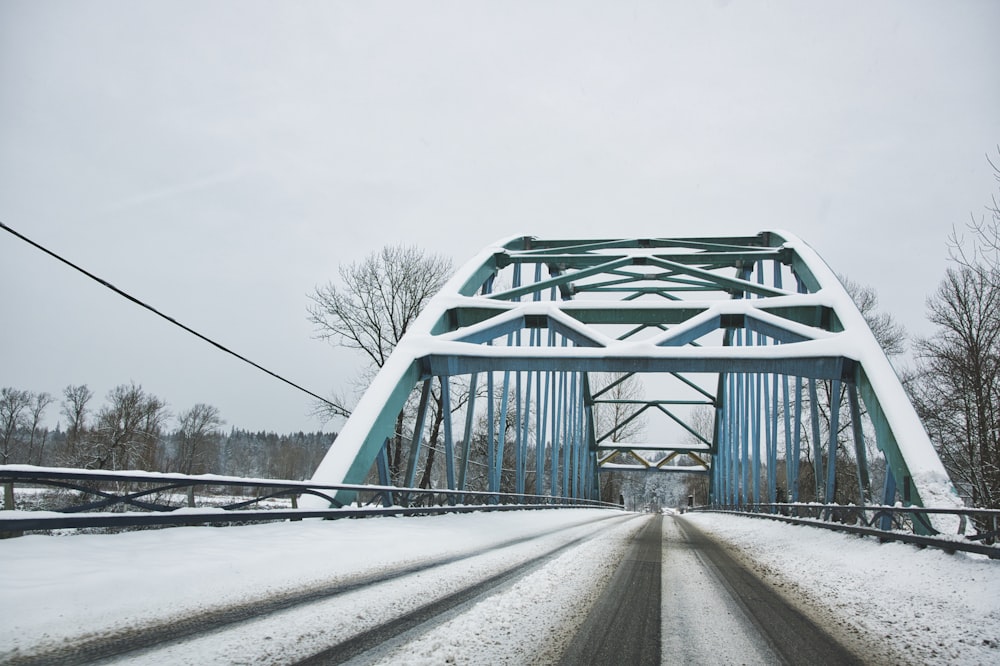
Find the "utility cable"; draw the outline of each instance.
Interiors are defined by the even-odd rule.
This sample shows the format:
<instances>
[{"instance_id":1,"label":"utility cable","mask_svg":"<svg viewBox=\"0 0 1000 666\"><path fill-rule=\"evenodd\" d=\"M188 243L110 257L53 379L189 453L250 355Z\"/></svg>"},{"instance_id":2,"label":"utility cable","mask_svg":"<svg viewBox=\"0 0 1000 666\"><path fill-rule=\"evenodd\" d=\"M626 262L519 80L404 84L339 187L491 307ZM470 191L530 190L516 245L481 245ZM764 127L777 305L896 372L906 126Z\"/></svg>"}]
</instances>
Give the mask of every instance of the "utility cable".
<instances>
[{"instance_id":1,"label":"utility cable","mask_svg":"<svg viewBox=\"0 0 1000 666\"><path fill-rule=\"evenodd\" d=\"M270 370L176 320L137 298L27 237L0 221L0 227L30 245L77 271L137 305L149 311L222 351L229 354L263 372L336 409L343 409L329 400Z\"/></svg>"}]
</instances>

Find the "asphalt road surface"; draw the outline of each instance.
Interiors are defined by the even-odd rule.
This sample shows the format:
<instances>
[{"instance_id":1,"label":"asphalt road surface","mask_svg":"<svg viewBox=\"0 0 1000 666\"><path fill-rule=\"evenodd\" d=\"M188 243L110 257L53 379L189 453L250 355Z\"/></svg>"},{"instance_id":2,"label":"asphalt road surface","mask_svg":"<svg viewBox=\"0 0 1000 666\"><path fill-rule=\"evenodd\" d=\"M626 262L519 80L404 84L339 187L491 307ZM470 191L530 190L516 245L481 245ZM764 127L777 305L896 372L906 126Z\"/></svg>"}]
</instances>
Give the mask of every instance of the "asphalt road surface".
<instances>
[{"instance_id":1,"label":"asphalt road surface","mask_svg":"<svg viewBox=\"0 0 1000 666\"><path fill-rule=\"evenodd\" d=\"M562 664L651 664L855 664L864 663L741 564L723 546L701 533L683 518L654 515L639 534L604 593L576 635L563 659Z\"/></svg>"}]
</instances>

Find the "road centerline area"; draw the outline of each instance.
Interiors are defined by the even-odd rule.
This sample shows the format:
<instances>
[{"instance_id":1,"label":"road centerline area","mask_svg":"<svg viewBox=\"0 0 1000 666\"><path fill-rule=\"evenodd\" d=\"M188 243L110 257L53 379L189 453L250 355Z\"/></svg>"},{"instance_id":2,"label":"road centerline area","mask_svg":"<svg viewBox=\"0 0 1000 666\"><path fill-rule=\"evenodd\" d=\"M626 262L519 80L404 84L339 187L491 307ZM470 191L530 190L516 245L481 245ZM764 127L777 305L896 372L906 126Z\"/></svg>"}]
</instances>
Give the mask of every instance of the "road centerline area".
<instances>
[{"instance_id":1,"label":"road centerline area","mask_svg":"<svg viewBox=\"0 0 1000 666\"><path fill-rule=\"evenodd\" d=\"M662 631L663 663L704 664L736 663L745 664L792 664L811 663L834 664L861 664L861 660L739 562L719 543L705 535L684 519L678 517L665 520L663 546L664 564L663 593L664 613Z\"/></svg>"},{"instance_id":2,"label":"road centerline area","mask_svg":"<svg viewBox=\"0 0 1000 666\"><path fill-rule=\"evenodd\" d=\"M703 534L681 517L654 516L637 532L603 592L597 598L560 661L561 665L606 664L658 665L663 664L856 664L862 661L727 552L725 546Z\"/></svg>"}]
</instances>

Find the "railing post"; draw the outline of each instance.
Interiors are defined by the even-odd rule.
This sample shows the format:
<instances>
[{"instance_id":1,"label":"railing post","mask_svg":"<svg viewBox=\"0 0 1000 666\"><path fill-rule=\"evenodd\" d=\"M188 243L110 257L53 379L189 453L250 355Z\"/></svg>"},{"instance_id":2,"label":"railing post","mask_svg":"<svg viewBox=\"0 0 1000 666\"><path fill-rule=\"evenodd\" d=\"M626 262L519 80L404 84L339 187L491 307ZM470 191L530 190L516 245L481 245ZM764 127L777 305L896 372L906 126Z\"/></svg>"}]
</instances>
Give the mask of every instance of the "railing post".
<instances>
[{"instance_id":1,"label":"railing post","mask_svg":"<svg viewBox=\"0 0 1000 666\"><path fill-rule=\"evenodd\" d=\"M885 472L885 477L883 491L882 506L888 506L894 504L896 491L895 479L891 469L887 466ZM892 515L884 512L880 521L880 529L887 531L892 528Z\"/></svg>"},{"instance_id":2,"label":"railing post","mask_svg":"<svg viewBox=\"0 0 1000 666\"><path fill-rule=\"evenodd\" d=\"M10 511L15 510L14 495L14 483L11 481L4 483L4 509ZM23 531L0 531L0 539L19 537L23 535Z\"/></svg>"},{"instance_id":3,"label":"railing post","mask_svg":"<svg viewBox=\"0 0 1000 666\"><path fill-rule=\"evenodd\" d=\"M380 485L385 486L391 485L387 448L388 444L388 438L381 448L376 458L377 471ZM392 492L386 490L383 494L383 506L393 506L393 501Z\"/></svg>"}]
</instances>

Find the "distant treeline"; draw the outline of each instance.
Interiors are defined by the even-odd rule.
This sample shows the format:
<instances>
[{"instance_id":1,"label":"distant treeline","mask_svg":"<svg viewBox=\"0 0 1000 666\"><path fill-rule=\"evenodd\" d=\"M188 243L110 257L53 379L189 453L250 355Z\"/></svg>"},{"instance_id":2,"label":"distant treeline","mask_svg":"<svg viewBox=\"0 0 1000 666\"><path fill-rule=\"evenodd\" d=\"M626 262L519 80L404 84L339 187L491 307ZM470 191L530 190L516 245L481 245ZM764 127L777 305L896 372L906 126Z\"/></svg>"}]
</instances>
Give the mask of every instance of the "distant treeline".
<instances>
[{"instance_id":1,"label":"distant treeline","mask_svg":"<svg viewBox=\"0 0 1000 666\"><path fill-rule=\"evenodd\" d=\"M301 480L310 477L336 437L336 433L310 432L279 434L272 432L253 432L233 427L227 433L218 409L210 405L198 404L175 415L170 413L165 402L134 384L118 385L109 392L103 405L94 406L92 392L86 385L66 386L58 407L63 418L54 430L46 427L46 413L57 401L51 394L30 392L7 387L0 390L0 464L29 464L43 466L114 470L138 470Z\"/></svg>"}]
</instances>

